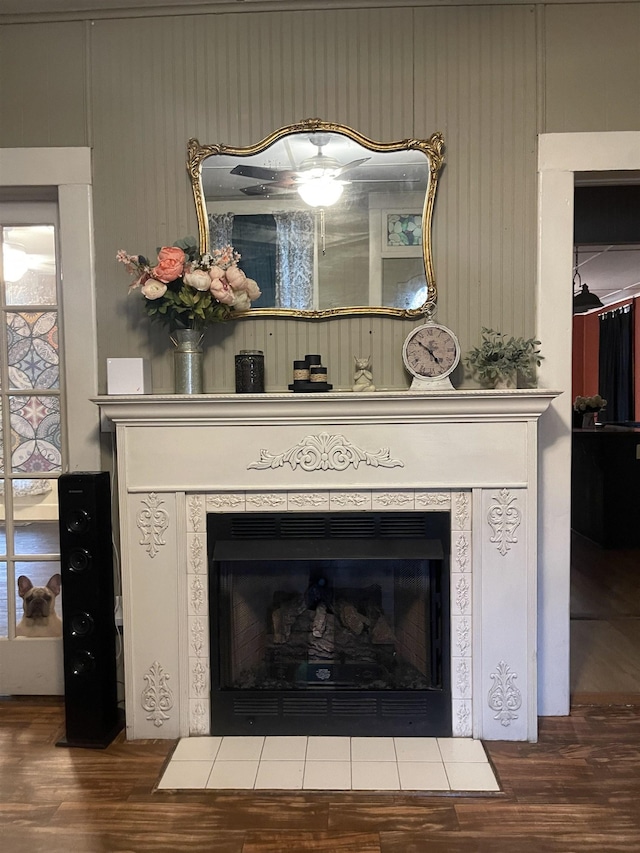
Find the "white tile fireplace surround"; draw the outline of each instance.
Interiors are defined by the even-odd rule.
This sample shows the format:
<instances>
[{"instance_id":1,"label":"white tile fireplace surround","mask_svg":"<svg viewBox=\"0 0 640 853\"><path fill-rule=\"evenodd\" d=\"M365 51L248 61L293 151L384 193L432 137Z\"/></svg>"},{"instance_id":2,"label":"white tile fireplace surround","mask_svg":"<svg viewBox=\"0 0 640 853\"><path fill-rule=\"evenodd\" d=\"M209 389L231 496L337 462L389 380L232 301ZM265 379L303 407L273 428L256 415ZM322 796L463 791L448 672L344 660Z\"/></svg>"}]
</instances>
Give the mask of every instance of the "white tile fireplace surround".
<instances>
[{"instance_id":1,"label":"white tile fireplace surround","mask_svg":"<svg viewBox=\"0 0 640 853\"><path fill-rule=\"evenodd\" d=\"M543 390L404 392L297 394L99 397L95 401L116 429L123 607L126 728L128 738L172 738L210 734L209 667L206 512L449 510L451 522L451 667L453 736L501 740L537 740L536 626L538 418L557 394Z\"/></svg>"}]
</instances>

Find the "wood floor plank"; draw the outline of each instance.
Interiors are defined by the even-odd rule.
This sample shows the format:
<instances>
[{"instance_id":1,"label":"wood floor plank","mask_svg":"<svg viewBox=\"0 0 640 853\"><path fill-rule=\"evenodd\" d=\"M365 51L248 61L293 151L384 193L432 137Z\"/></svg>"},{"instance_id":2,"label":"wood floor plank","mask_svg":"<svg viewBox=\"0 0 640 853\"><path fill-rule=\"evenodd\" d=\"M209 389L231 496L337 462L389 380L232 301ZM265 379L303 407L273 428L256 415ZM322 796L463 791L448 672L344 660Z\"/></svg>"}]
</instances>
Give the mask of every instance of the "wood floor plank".
<instances>
[{"instance_id":1,"label":"wood floor plank","mask_svg":"<svg viewBox=\"0 0 640 853\"><path fill-rule=\"evenodd\" d=\"M245 832L224 832L204 837L185 828L179 832L165 832L160 822L152 834L112 827L110 831L72 830L66 832L46 827L31 830L26 835L19 827L10 827L2 833L2 850L8 853L178 853L184 851L191 853L243 853Z\"/></svg>"},{"instance_id":2,"label":"wood floor plank","mask_svg":"<svg viewBox=\"0 0 640 853\"><path fill-rule=\"evenodd\" d=\"M397 832L422 833L444 831L453 832L459 829L456 812L452 800L443 802L442 797L437 804L429 803L421 798L416 798L409 802L399 802L397 798L392 802L384 805L366 802L336 803L332 805L329 815L329 827L334 830L347 829L365 831L375 829L380 833L388 829Z\"/></svg>"},{"instance_id":3,"label":"wood floor plank","mask_svg":"<svg viewBox=\"0 0 640 853\"><path fill-rule=\"evenodd\" d=\"M485 742L486 749L504 791L496 795L431 795L395 792L344 792L160 791L155 788L176 741L116 741L105 750L63 749L55 745L63 724L63 705L59 699L23 699L0 699L0 849L9 853L190 853L440 853L625 853L640 850L640 706L588 705L573 707L570 717L541 718L539 743Z\"/></svg>"},{"instance_id":4,"label":"wood floor plank","mask_svg":"<svg viewBox=\"0 0 640 853\"><path fill-rule=\"evenodd\" d=\"M283 832L277 833L262 833L248 832L242 853L308 853L366 853L381 853L379 838L377 833L330 832L322 833Z\"/></svg>"}]
</instances>

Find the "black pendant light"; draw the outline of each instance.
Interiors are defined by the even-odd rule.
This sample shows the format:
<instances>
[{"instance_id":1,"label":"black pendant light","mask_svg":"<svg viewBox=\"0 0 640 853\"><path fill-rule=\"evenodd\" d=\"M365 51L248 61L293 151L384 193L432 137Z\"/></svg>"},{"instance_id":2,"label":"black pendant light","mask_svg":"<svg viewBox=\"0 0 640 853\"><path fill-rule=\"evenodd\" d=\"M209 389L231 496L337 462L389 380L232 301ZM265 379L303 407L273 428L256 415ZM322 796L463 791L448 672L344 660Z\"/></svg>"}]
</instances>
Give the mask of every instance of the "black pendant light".
<instances>
[{"instance_id":1,"label":"black pendant light","mask_svg":"<svg viewBox=\"0 0 640 853\"><path fill-rule=\"evenodd\" d=\"M590 292L586 283L582 283L581 277L578 268L578 250L576 246L575 265L573 283L573 314L585 313L592 310L605 307L597 295Z\"/></svg>"}]
</instances>

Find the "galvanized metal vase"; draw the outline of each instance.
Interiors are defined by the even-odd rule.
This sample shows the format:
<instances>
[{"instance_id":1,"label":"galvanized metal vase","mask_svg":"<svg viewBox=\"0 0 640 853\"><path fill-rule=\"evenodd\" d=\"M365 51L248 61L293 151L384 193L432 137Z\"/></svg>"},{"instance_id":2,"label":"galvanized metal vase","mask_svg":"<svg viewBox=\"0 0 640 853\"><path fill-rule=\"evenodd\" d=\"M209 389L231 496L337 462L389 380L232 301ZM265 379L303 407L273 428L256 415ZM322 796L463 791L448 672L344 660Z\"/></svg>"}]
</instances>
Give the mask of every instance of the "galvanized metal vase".
<instances>
[{"instance_id":1,"label":"galvanized metal vase","mask_svg":"<svg viewBox=\"0 0 640 853\"><path fill-rule=\"evenodd\" d=\"M183 329L172 332L170 336L176 348L174 354L175 394L199 394L203 392L203 349L201 345L205 334L199 330Z\"/></svg>"}]
</instances>

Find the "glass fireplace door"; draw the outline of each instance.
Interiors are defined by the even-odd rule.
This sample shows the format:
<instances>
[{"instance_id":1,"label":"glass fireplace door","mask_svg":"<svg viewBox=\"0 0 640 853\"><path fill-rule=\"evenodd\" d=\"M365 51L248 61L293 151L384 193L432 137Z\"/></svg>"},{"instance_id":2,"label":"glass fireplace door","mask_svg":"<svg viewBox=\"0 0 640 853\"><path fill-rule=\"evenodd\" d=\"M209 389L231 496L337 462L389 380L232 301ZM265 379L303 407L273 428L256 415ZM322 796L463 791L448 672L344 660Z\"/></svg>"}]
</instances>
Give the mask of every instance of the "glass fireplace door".
<instances>
[{"instance_id":1,"label":"glass fireplace door","mask_svg":"<svg viewBox=\"0 0 640 853\"><path fill-rule=\"evenodd\" d=\"M246 731L285 734L352 731L360 733L363 717L375 733L417 732L435 698L448 695L447 593L445 548L439 538L423 537L366 538L338 536L304 538L238 539L221 537L219 530L211 548L210 573L212 642L212 732L229 734Z\"/></svg>"}]
</instances>

